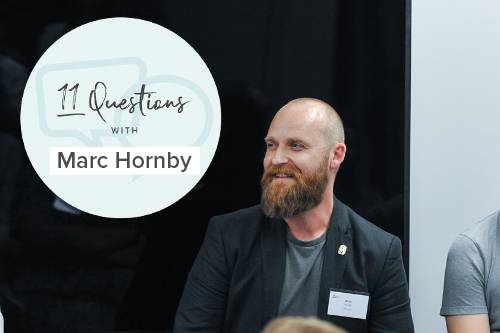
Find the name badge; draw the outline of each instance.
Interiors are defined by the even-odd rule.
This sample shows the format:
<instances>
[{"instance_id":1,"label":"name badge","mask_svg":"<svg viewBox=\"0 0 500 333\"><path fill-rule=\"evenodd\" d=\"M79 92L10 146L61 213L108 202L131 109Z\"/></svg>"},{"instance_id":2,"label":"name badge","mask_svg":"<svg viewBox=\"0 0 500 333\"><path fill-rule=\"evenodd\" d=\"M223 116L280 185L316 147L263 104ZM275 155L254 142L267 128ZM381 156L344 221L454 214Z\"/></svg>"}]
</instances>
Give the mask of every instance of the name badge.
<instances>
[{"instance_id":1,"label":"name badge","mask_svg":"<svg viewBox=\"0 0 500 333\"><path fill-rule=\"evenodd\" d=\"M367 293L347 291L343 291L331 289L330 294L327 313L328 315L332 315L360 319L366 319L367 311L368 310L369 296Z\"/></svg>"}]
</instances>

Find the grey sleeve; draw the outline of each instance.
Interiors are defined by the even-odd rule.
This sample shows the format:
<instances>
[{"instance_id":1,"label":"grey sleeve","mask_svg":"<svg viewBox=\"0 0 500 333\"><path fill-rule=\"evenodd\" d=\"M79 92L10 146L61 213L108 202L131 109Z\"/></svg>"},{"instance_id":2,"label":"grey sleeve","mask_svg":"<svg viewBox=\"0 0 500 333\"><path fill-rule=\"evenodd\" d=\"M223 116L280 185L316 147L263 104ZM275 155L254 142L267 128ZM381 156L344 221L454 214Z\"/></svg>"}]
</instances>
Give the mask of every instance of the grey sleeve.
<instances>
[{"instance_id":1,"label":"grey sleeve","mask_svg":"<svg viewBox=\"0 0 500 333\"><path fill-rule=\"evenodd\" d=\"M454 242L449 251L447 259L445 275L442 305L440 313L442 316L455 315L484 314L488 313L485 297L485 264L480 249L474 241L465 235L460 235Z\"/></svg>"}]
</instances>

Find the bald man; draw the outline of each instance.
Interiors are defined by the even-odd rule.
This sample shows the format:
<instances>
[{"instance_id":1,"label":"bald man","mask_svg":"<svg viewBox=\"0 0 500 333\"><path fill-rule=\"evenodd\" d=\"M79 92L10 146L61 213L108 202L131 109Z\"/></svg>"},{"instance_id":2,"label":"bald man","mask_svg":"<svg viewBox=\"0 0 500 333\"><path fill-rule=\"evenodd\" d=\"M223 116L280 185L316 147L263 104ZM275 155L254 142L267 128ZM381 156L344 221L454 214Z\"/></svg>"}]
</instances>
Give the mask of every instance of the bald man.
<instances>
[{"instance_id":1,"label":"bald man","mask_svg":"<svg viewBox=\"0 0 500 333\"><path fill-rule=\"evenodd\" d=\"M336 176L346 154L342 121L331 105L317 99L303 98L291 101L280 109L272 120L265 141L267 149L264 161L264 174L261 179L262 193L260 205L211 218L204 241L190 273L176 314L174 333L202 332L207 333L257 333L272 319L279 316L311 316L334 323L352 333L361 332L385 333L394 332L413 332L413 326L406 277L403 266L400 240L375 226L358 215L334 196L333 191Z\"/></svg>"}]
</instances>

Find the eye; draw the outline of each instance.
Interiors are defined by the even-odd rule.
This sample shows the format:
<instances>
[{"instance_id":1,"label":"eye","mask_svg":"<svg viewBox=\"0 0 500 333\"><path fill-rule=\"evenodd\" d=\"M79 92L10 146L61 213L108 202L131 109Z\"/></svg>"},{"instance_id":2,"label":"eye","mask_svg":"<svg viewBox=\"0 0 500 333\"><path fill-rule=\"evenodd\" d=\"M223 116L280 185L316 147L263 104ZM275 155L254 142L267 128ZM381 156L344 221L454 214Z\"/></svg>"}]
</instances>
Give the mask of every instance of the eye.
<instances>
[{"instance_id":1,"label":"eye","mask_svg":"<svg viewBox=\"0 0 500 333\"><path fill-rule=\"evenodd\" d=\"M275 147L275 144L273 142L269 141L264 144L266 144L266 148L269 149L271 149Z\"/></svg>"},{"instance_id":2,"label":"eye","mask_svg":"<svg viewBox=\"0 0 500 333\"><path fill-rule=\"evenodd\" d=\"M303 150L305 147L305 145L299 142L292 142L290 145L290 147L294 150Z\"/></svg>"}]
</instances>

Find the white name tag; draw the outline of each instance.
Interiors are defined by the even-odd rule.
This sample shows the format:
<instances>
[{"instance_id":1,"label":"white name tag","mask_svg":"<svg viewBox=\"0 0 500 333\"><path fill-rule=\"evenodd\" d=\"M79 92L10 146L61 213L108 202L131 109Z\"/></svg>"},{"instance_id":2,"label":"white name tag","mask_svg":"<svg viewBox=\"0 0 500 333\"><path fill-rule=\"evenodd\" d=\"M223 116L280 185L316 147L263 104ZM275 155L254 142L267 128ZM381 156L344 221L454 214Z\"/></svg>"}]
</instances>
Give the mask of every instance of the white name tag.
<instances>
[{"instance_id":1,"label":"white name tag","mask_svg":"<svg viewBox=\"0 0 500 333\"><path fill-rule=\"evenodd\" d=\"M367 310L368 308L369 296L365 294L360 294L344 292L334 290L330 290L330 294L328 307L327 314L332 315L346 317L361 319L366 319Z\"/></svg>"}]
</instances>

